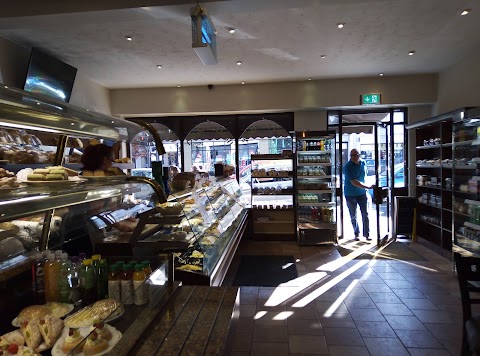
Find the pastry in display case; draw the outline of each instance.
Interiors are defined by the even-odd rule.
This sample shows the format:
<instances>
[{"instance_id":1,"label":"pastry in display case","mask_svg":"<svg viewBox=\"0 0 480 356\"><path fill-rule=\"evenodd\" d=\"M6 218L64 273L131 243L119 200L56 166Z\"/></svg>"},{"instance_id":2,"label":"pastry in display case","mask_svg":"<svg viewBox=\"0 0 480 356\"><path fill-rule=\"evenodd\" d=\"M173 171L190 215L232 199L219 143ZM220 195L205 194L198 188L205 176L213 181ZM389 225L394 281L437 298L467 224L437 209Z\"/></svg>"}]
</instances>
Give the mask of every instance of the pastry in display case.
<instances>
[{"instance_id":1,"label":"pastry in display case","mask_svg":"<svg viewBox=\"0 0 480 356\"><path fill-rule=\"evenodd\" d=\"M186 232L186 241L185 252L175 253L175 260L176 276L185 283L191 283L207 285L219 285L222 281L237 247L245 227L247 211L241 197L241 190L236 180L227 179L219 181L211 182L209 186L191 190L187 192L173 193L169 198L168 204L176 204L182 207L183 212L177 221L177 226ZM163 218L168 219L168 214Z\"/></svg>"},{"instance_id":2,"label":"pastry in display case","mask_svg":"<svg viewBox=\"0 0 480 356\"><path fill-rule=\"evenodd\" d=\"M289 240L295 237L294 187L293 166L293 158L291 152L285 155L279 154L263 154L251 156L252 167L251 180L251 199L253 226L253 231L256 238L261 239Z\"/></svg>"},{"instance_id":3,"label":"pastry in display case","mask_svg":"<svg viewBox=\"0 0 480 356\"><path fill-rule=\"evenodd\" d=\"M336 209L335 158L335 136L333 132L312 132L296 132L296 190L297 214L296 218L297 224L297 238L299 244L310 245L328 242L337 243Z\"/></svg>"}]
</instances>

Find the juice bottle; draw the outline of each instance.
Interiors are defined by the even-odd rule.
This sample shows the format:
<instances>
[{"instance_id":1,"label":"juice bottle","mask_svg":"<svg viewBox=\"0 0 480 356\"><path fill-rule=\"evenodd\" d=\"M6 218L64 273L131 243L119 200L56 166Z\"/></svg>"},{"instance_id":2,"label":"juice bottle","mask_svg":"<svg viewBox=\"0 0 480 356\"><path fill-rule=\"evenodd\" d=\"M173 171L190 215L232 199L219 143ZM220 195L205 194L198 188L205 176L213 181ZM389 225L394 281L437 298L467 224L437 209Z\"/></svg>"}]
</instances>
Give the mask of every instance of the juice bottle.
<instances>
[{"instance_id":1,"label":"juice bottle","mask_svg":"<svg viewBox=\"0 0 480 356\"><path fill-rule=\"evenodd\" d=\"M59 270L58 261L55 260L54 254L50 253L48 256L46 261L44 265L45 287L45 298L46 302L51 302L58 301L59 297L58 282L58 278Z\"/></svg>"},{"instance_id":2,"label":"juice bottle","mask_svg":"<svg viewBox=\"0 0 480 356\"><path fill-rule=\"evenodd\" d=\"M85 306L94 303L96 300L96 286L94 282L94 269L92 265L92 259L83 259L84 275L83 294Z\"/></svg>"},{"instance_id":3,"label":"juice bottle","mask_svg":"<svg viewBox=\"0 0 480 356\"><path fill-rule=\"evenodd\" d=\"M69 272L71 268L71 263L68 259L68 253L63 253L60 260L59 265L58 283L59 293L59 301L63 303L68 303L69 301L70 290L69 279Z\"/></svg>"},{"instance_id":4,"label":"juice bottle","mask_svg":"<svg viewBox=\"0 0 480 356\"><path fill-rule=\"evenodd\" d=\"M145 260L140 263L143 265L144 269L144 271L146 279L148 279L151 274L152 274L152 270L150 265L150 261L146 260Z\"/></svg>"},{"instance_id":5,"label":"juice bottle","mask_svg":"<svg viewBox=\"0 0 480 356\"><path fill-rule=\"evenodd\" d=\"M100 299L104 299L108 298L108 275L107 262L105 259L101 259L99 262L97 274L97 298Z\"/></svg>"},{"instance_id":6,"label":"juice bottle","mask_svg":"<svg viewBox=\"0 0 480 356\"><path fill-rule=\"evenodd\" d=\"M118 302L120 303L121 301L121 281L119 271L119 266L117 265L113 265L110 267L110 271L108 277L108 298L113 299Z\"/></svg>"},{"instance_id":7,"label":"juice bottle","mask_svg":"<svg viewBox=\"0 0 480 356\"><path fill-rule=\"evenodd\" d=\"M145 283L145 279L144 266L141 264L137 264L134 271L133 276L134 299L135 305L142 305L148 303L148 297L146 291L144 287Z\"/></svg>"},{"instance_id":8,"label":"juice bottle","mask_svg":"<svg viewBox=\"0 0 480 356\"><path fill-rule=\"evenodd\" d=\"M36 304L45 304L45 291L44 268L44 263L45 261L43 257L42 253L38 253L35 255L35 259L32 265L32 284L34 295L34 299Z\"/></svg>"},{"instance_id":9,"label":"juice bottle","mask_svg":"<svg viewBox=\"0 0 480 356\"><path fill-rule=\"evenodd\" d=\"M133 299L133 276L132 267L129 265L124 265L123 268L123 272L121 276L121 294L123 301L122 299L123 304L128 305L133 304L134 300Z\"/></svg>"},{"instance_id":10,"label":"juice bottle","mask_svg":"<svg viewBox=\"0 0 480 356\"><path fill-rule=\"evenodd\" d=\"M96 254L91 256L93 269L94 273L94 280L95 286L97 285L97 281L99 272L99 264L101 259L101 255L100 254Z\"/></svg>"}]
</instances>

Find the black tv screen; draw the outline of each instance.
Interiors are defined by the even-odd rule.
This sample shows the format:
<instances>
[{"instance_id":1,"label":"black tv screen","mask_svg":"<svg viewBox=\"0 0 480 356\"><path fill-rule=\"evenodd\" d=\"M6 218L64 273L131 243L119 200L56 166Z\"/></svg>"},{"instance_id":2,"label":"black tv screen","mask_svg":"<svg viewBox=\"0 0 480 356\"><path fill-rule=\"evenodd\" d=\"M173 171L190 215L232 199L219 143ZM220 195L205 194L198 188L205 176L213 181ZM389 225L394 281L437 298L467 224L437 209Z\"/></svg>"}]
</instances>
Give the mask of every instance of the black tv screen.
<instances>
[{"instance_id":1,"label":"black tv screen","mask_svg":"<svg viewBox=\"0 0 480 356\"><path fill-rule=\"evenodd\" d=\"M68 102L69 102L76 74L77 69L57 59L34 48L33 47L31 54L28 70L24 87L24 90L48 96Z\"/></svg>"}]
</instances>

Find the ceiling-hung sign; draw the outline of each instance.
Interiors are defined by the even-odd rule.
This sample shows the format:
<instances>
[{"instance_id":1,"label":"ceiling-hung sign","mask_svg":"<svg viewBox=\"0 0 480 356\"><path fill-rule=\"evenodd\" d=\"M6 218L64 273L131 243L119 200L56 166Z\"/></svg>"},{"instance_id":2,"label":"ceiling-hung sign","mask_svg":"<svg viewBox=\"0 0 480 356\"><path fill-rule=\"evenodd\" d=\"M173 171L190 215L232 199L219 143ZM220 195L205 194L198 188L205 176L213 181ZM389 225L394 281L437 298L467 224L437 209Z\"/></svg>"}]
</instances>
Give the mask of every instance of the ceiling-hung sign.
<instances>
[{"instance_id":1,"label":"ceiling-hung sign","mask_svg":"<svg viewBox=\"0 0 480 356\"><path fill-rule=\"evenodd\" d=\"M192 29L192 47L205 66L208 65L217 64L216 31L214 26L205 9L198 5L191 9Z\"/></svg>"},{"instance_id":2,"label":"ceiling-hung sign","mask_svg":"<svg viewBox=\"0 0 480 356\"><path fill-rule=\"evenodd\" d=\"M381 104L381 95L377 93L371 93L369 94L362 94L361 97L361 104L364 105L377 105Z\"/></svg>"}]
</instances>

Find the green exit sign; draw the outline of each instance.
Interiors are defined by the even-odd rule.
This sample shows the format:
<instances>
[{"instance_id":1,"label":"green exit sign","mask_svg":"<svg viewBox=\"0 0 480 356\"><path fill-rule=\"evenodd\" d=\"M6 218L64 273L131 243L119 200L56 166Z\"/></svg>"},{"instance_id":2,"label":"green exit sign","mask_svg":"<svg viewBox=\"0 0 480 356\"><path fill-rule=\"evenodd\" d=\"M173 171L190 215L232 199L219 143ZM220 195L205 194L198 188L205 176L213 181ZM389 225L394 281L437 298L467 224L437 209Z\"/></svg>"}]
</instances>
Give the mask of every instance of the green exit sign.
<instances>
[{"instance_id":1,"label":"green exit sign","mask_svg":"<svg viewBox=\"0 0 480 356\"><path fill-rule=\"evenodd\" d=\"M381 95L377 93L372 93L374 94L362 94L361 97L361 104L364 105L376 105L381 104Z\"/></svg>"}]
</instances>

